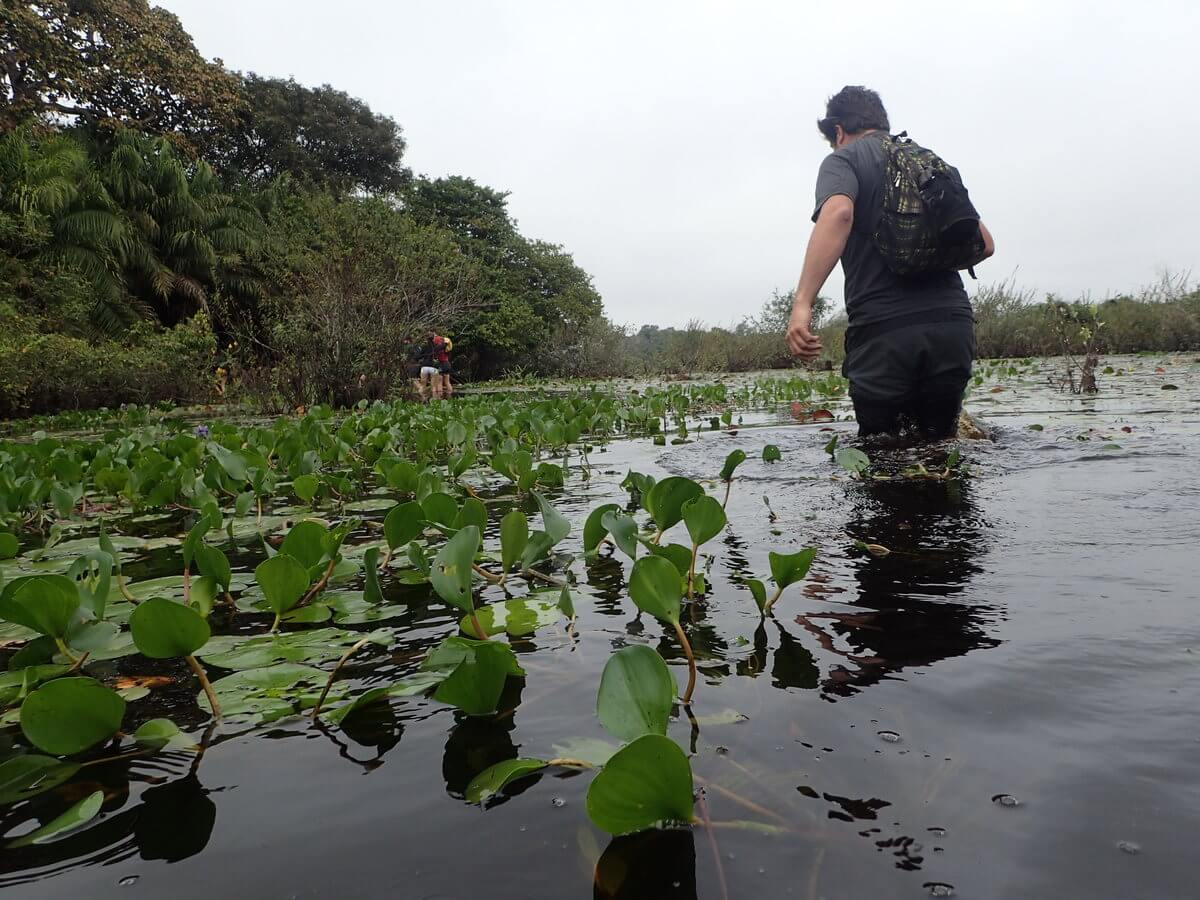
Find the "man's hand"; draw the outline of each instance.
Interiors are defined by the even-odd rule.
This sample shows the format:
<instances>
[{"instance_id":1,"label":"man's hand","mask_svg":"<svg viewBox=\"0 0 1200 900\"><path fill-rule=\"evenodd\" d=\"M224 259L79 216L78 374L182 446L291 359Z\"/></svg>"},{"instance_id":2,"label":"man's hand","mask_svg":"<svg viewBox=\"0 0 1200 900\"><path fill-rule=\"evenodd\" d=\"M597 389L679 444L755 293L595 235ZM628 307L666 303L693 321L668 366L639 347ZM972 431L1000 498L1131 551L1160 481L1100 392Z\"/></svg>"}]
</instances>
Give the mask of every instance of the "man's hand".
<instances>
[{"instance_id":1,"label":"man's hand","mask_svg":"<svg viewBox=\"0 0 1200 900\"><path fill-rule=\"evenodd\" d=\"M818 357L822 348L821 341L811 330L811 324L812 312L811 305L796 303L790 317L786 338L791 355L810 361Z\"/></svg>"}]
</instances>

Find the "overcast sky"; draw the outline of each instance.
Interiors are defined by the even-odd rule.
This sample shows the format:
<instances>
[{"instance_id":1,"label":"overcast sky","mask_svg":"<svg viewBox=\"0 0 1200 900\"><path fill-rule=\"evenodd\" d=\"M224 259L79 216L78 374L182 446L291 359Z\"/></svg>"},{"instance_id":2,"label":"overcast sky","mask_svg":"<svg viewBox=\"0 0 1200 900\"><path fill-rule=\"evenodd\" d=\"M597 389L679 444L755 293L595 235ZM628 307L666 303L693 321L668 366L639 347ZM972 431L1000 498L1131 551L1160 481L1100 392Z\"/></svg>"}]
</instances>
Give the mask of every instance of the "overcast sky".
<instances>
[{"instance_id":1,"label":"overcast sky","mask_svg":"<svg viewBox=\"0 0 1200 900\"><path fill-rule=\"evenodd\" d=\"M400 122L408 143L407 164L426 175L463 174L510 193L509 207L525 235L563 244L593 277L612 319L623 324L733 323L758 308L774 287L793 287L808 239L815 173L826 150L814 127L827 97L845 84L864 84L880 91L893 124L957 165L997 243L997 255L979 268L983 283L1014 275L1023 287L1097 299L1155 281L1164 270L1200 272L1200 4L1190 0L945 2L624 2L304 0L157 0L179 15L201 53L233 68L343 89ZM824 291L841 301L840 268Z\"/></svg>"}]
</instances>

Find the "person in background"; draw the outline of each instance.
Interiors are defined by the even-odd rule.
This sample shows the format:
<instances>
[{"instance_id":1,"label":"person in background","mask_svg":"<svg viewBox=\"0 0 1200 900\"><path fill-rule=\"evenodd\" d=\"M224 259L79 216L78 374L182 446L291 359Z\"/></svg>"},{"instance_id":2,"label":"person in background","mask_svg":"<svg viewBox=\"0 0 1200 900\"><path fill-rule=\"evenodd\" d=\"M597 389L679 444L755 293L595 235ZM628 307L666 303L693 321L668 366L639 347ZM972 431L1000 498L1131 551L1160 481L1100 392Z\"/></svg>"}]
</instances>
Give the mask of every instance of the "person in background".
<instances>
[{"instance_id":1,"label":"person in background","mask_svg":"<svg viewBox=\"0 0 1200 900\"><path fill-rule=\"evenodd\" d=\"M419 374L418 394L422 401L427 401L432 398L440 398L442 384L438 358L442 352L436 332L428 330L418 356L420 365Z\"/></svg>"},{"instance_id":2,"label":"person in background","mask_svg":"<svg viewBox=\"0 0 1200 900\"><path fill-rule=\"evenodd\" d=\"M446 399L451 399L453 392L451 381L451 366L449 354L453 348L453 344L450 338L441 335L441 349L438 359L438 364L440 375L441 396Z\"/></svg>"},{"instance_id":3,"label":"person in background","mask_svg":"<svg viewBox=\"0 0 1200 900\"><path fill-rule=\"evenodd\" d=\"M889 180L884 176L889 167L890 123L878 93L860 86L847 86L830 98L818 128L833 152L822 161L817 178L814 227L808 244L786 336L791 354L810 361L821 353L821 342L812 329L812 309L816 296L840 258L845 278L845 302L849 323L843 372L848 379L860 435L893 433L910 424L926 439L942 439L954 435L966 385L970 377L975 347L973 312L957 268L967 269L993 255L993 237L975 216L977 228L969 242L971 256L962 258L959 265L902 275L895 272L877 241ZM966 197L956 170L951 170L953 181Z\"/></svg>"}]
</instances>

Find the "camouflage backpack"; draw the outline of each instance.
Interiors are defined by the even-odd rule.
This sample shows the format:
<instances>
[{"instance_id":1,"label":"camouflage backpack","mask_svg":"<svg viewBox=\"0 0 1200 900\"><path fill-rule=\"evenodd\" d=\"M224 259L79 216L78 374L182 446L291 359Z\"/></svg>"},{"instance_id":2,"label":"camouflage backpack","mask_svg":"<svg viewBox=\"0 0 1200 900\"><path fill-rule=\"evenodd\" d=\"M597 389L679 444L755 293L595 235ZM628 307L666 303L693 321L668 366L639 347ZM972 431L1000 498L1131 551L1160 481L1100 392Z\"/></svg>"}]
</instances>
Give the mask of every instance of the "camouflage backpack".
<instances>
[{"instance_id":1,"label":"camouflage backpack","mask_svg":"<svg viewBox=\"0 0 1200 900\"><path fill-rule=\"evenodd\" d=\"M882 213L872 238L889 268L899 275L958 270L979 257L985 245L979 227L979 217L957 172L935 153L915 143L903 132L897 135L885 135L883 142L886 158Z\"/></svg>"}]
</instances>

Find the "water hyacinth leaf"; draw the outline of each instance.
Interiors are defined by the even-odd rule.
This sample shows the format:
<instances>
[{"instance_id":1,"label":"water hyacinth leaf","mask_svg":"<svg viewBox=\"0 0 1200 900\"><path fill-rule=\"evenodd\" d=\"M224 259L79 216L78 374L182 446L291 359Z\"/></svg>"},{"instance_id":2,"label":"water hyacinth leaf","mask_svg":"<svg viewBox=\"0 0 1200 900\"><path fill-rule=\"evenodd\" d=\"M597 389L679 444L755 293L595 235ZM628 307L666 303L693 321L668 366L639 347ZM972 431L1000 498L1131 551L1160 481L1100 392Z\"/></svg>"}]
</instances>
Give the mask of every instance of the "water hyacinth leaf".
<instances>
[{"instance_id":1,"label":"water hyacinth leaf","mask_svg":"<svg viewBox=\"0 0 1200 900\"><path fill-rule=\"evenodd\" d=\"M782 554L770 552L768 556L772 577L778 587L784 588L805 578L815 558L817 552L816 548L807 548L792 554Z\"/></svg>"},{"instance_id":2,"label":"water hyacinth leaf","mask_svg":"<svg viewBox=\"0 0 1200 900\"><path fill-rule=\"evenodd\" d=\"M824 452L832 458L834 455L839 441L839 437L835 432L823 448Z\"/></svg>"},{"instance_id":3,"label":"water hyacinth leaf","mask_svg":"<svg viewBox=\"0 0 1200 900\"><path fill-rule=\"evenodd\" d=\"M727 521L725 512L719 501L707 494L685 502L682 511L685 525L694 545L702 545L720 533Z\"/></svg>"},{"instance_id":4,"label":"water hyacinth leaf","mask_svg":"<svg viewBox=\"0 0 1200 900\"><path fill-rule=\"evenodd\" d=\"M761 580L754 578L748 578L745 582L749 588L756 604L760 611L764 611L767 600L766 589L764 584Z\"/></svg>"},{"instance_id":5,"label":"water hyacinth leaf","mask_svg":"<svg viewBox=\"0 0 1200 900\"><path fill-rule=\"evenodd\" d=\"M454 527L460 529L468 525L472 525L478 528L481 534L486 530L487 522L487 511L485 506L479 499L472 497L466 497L454 521Z\"/></svg>"},{"instance_id":6,"label":"water hyacinth leaf","mask_svg":"<svg viewBox=\"0 0 1200 900\"><path fill-rule=\"evenodd\" d=\"M316 475L309 473L298 477L293 481L292 486L293 493L303 503L310 503L315 497L319 488L319 480Z\"/></svg>"},{"instance_id":7,"label":"water hyacinth leaf","mask_svg":"<svg viewBox=\"0 0 1200 900\"><path fill-rule=\"evenodd\" d=\"M574 619L576 614L571 595L568 587L564 585L561 591L559 600L557 604L557 608L570 619Z\"/></svg>"},{"instance_id":8,"label":"water hyacinth leaf","mask_svg":"<svg viewBox=\"0 0 1200 900\"><path fill-rule=\"evenodd\" d=\"M187 742L186 736L174 722L167 718L156 718L143 723L133 734L134 740L139 744L160 749L172 744Z\"/></svg>"},{"instance_id":9,"label":"water hyacinth leaf","mask_svg":"<svg viewBox=\"0 0 1200 900\"><path fill-rule=\"evenodd\" d=\"M193 609L163 598L153 598L138 605L131 615L129 623L134 642L142 654L148 657L160 659L190 656L206 644L211 634L207 621Z\"/></svg>"},{"instance_id":10,"label":"water hyacinth leaf","mask_svg":"<svg viewBox=\"0 0 1200 900\"><path fill-rule=\"evenodd\" d=\"M601 521L608 534L612 536L614 542L619 549L632 560L636 560L638 544L638 527L636 522L633 518L614 509L603 513Z\"/></svg>"},{"instance_id":11,"label":"water hyacinth leaf","mask_svg":"<svg viewBox=\"0 0 1200 900\"><path fill-rule=\"evenodd\" d=\"M604 668L597 697L597 714L603 727L615 737L628 741L645 734L666 734L671 708L677 693L675 682L661 656L650 647L643 645L631 645L616 651L609 659Z\"/></svg>"},{"instance_id":12,"label":"water hyacinth leaf","mask_svg":"<svg viewBox=\"0 0 1200 900\"><path fill-rule=\"evenodd\" d=\"M33 691L21 704L20 723L25 737L36 747L46 753L63 756L80 752L111 737L119 730L125 709L125 702L118 694L92 678L82 677L66 677L51 681Z\"/></svg>"},{"instance_id":13,"label":"water hyacinth leaf","mask_svg":"<svg viewBox=\"0 0 1200 900\"><path fill-rule=\"evenodd\" d=\"M232 673L213 682L212 687L217 696L225 717L255 721L273 721L296 712L298 707L315 703L316 696L328 680L328 673L314 667L291 663L278 663L268 667L254 668ZM202 689L197 696L197 702L204 711L212 712L206 694ZM338 699L344 695L344 686L335 684L329 698Z\"/></svg>"},{"instance_id":14,"label":"water hyacinth leaf","mask_svg":"<svg viewBox=\"0 0 1200 900\"><path fill-rule=\"evenodd\" d=\"M629 582L629 594L639 609L652 615L656 618L671 624L679 624L680 604L684 591L682 576L676 566L666 558L652 555L636 561L631 572Z\"/></svg>"},{"instance_id":15,"label":"water hyacinth leaf","mask_svg":"<svg viewBox=\"0 0 1200 900\"><path fill-rule=\"evenodd\" d=\"M203 575L210 577L225 590L229 590L232 577L231 566L227 557L221 549L207 544L201 544L195 548L195 559L198 571Z\"/></svg>"},{"instance_id":16,"label":"water hyacinth leaf","mask_svg":"<svg viewBox=\"0 0 1200 900\"><path fill-rule=\"evenodd\" d=\"M472 590L474 560L480 544L480 531L474 526L466 526L460 530L444 544L435 557L431 566L429 576L433 588L444 601L468 613L474 608Z\"/></svg>"},{"instance_id":17,"label":"water hyacinth leaf","mask_svg":"<svg viewBox=\"0 0 1200 900\"><path fill-rule=\"evenodd\" d=\"M81 602L80 595L73 580L63 575L43 575L16 579L5 586L0 595L0 617L38 632L56 638L62 638L66 636Z\"/></svg>"},{"instance_id":18,"label":"water hyacinth leaf","mask_svg":"<svg viewBox=\"0 0 1200 900\"><path fill-rule=\"evenodd\" d=\"M30 833L7 843L6 848L15 848L46 843L59 836L85 825L98 815L104 799L104 791L96 791L75 804L59 816Z\"/></svg>"},{"instance_id":19,"label":"water hyacinth leaf","mask_svg":"<svg viewBox=\"0 0 1200 900\"><path fill-rule=\"evenodd\" d=\"M424 528L425 513L421 505L413 500L397 505L390 510L384 520L384 535L390 549L394 551L420 536Z\"/></svg>"},{"instance_id":20,"label":"water hyacinth leaf","mask_svg":"<svg viewBox=\"0 0 1200 900\"><path fill-rule=\"evenodd\" d=\"M0 559L10 559L15 557L19 551L19 542L15 535L8 532L0 532Z\"/></svg>"},{"instance_id":21,"label":"water hyacinth leaf","mask_svg":"<svg viewBox=\"0 0 1200 900\"><path fill-rule=\"evenodd\" d=\"M429 495L420 502L425 518L430 522L450 527L458 516L459 508L455 499L446 493L436 492Z\"/></svg>"},{"instance_id":22,"label":"water hyacinth leaf","mask_svg":"<svg viewBox=\"0 0 1200 900\"><path fill-rule=\"evenodd\" d=\"M747 456L745 452L740 449L736 449L727 456L720 473L721 480L726 481L731 480L737 467L746 460Z\"/></svg>"},{"instance_id":23,"label":"water hyacinth leaf","mask_svg":"<svg viewBox=\"0 0 1200 900\"><path fill-rule=\"evenodd\" d=\"M568 520L560 513L539 493L533 491L532 495L538 506L543 518L543 529L550 539L553 546L567 537L570 532L570 525Z\"/></svg>"},{"instance_id":24,"label":"water hyacinth leaf","mask_svg":"<svg viewBox=\"0 0 1200 900\"><path fill-rule=\"evenodd\" d=\"M413 568L426 577L430 576L431 567L430 563L424 550L418 542L412 541L407 548L407 556Z\"/></svg>"},{"instance_id":25,"label":"water hyacinth leaf","mask_svg":"<svg viewBox=\"0 0 1200 900\"><path fill-rule=\"evenodd\" d=\"M255 570L255 579L261 588L269 608L277 614L285 612L293 607L307 591L310 581L308 569L289 554L281 552L259 564Z\"/></svg>"},{"instance_id":26,"label":"water hyacinth leaf","mask_svg":"<svg viewBox=\"0 0 1200 900\"><path fill-rule=\"evenodd\" d=\"M644 541L646 548L652 555L660 557L671 562L682 576L686 577L691 565L691 549L681 544L672 543L664 545L656 545L649 541Z\"/></svg>"},{"instance_id":27,"label":"water hyacinth leaf","mask_svg":"<svg viewBox=\"0 0 1200 900\"><path fill-rule=\"evenodd\" d=\"M248 465L245 457L241 454L231 450L211 440L206 446L207 450L217 461L226 474L237 483L244 483L249 479Z\"/></svg>"},{"instance_id":28,"label":"water hyacinth leaf","mask_svg":"<svg viewBox=\"0 0 1200 900\"><path fill-rule=\"evenodd\" d=\"M487 636L506 632L514 636L525 636L533 633L539 628L553 624L561 618L561 612L558 604L552 601L527 598L518 598L499 603L494 603L479 607L475 613L480 625ZM480 639L484 636L477 633L469 614L460 620L460 629L469 636Z\"/></svg>"},{"instance_id":29,"label":"water hyacinth leaf","mask_svg":"<svg viewBox=\"0 0 1200 900\"><path fill-rule=\"evenodd\" d=\"M530 775L547 767L546 761L529 758L517 758L503 761L492 766L477 775L468 785L465 792L466 801L474 804L483 803L501 791L507 784Z\"/></svg>"},{"instance_id":30,"label":"water hyacinth leaf","mask_svg":"<svg viewBox=\"0 0 1200 900\"><path fill-rule=\"evenodd\" d=\"M870 467L870 460L864 452L856 448L843 448L835 453L835 461L844 470L853 475L860 474Z\"/></svg>"},{"instance_id":31,"label":"water hyacinth leaf","mask_svg":"<svg viewBox=\"0 0 1200 900\"><path fill-rule=\"evenodd\" d=\"M762 458L764 462L773 462L781 460L781 452L778 446L773 444L768 444L763 447L762 454Z\"/></svg>"},{"instance_id":32,"label":"water hyacinth leaf","mask_svg":"<svg viewBox=\"0 0 1200 900\"><path fill-rule=\"evenodd\" d=\"M333 614L332 609L322 603L313 603L295 608L281 614L280 621L292 624L320 624L329 620Z\"/></svg>"},{"instance_id":33,"label":"water hyacinth leaf","mask_svg":"<svg viewBox=\"0 0 1200 900\"><path fill-rule=\"evenodd\" d=\"M289 556L306 568L310 569L320 564L325 557L325 541L328 530L320 523L310 520L305 520L296 523L288 532L279 549L279 554Z\"/></svg>"},{"instance_id":34,"label":"water hyacinth leaf","mask_svg":"<svg viewBox=\"0 0 1200 900\"><path fill-rule=\"evenodd\" d=\"M508 572L522 557L529 540L528 519L520 509L513 508L502 518L500 530L502 571Z\"/></svg>"},{"instance_id":35,"label":"water hyacinth leaf","mask_svg":"<svg viewBox=\"0 0 1200 900\"><path fill-rule=\"evenodd\" d=\"M595 508L589 514L585 522L583 532L583 546L585 555L591 555L595 553L602 540L610 533L603 523L603 517L606 513L619 511L619 506L614 503L608 503Z\"/></svg>"},{"instance_id":36,"label":"water hyacinth leaf","mask_svg":"<svg viewBox=\"0 0 1200 900\"><path fill-rule=\"evenodd\" d=\"M655 483L643 498L643 504L653 519L660 532L668 529L681 521L683 504L692 499L704 495L704 489L691 479L679 476L671 476Z\"/></svg>"},{"instance_id":37,"label":"water hyacinth leaf","mask_svg":"<svg viewBox=\"0 0 1200 900\"><path fill-rule=\"evenodd\" d=\"M514 674L523 674L511 649L507 644L495 641L473 641L459 639L462 652L460 660L449 676L439 684L434 694L434 699L453 706L470 715L485 715L495 712L507 678ZM442 644L456 639L450 638Z\"/></svg>"},{"instance_id":38,"label":"water hyacinth leaf","mask_svg":"<svg viewBox=\"0 0 1200 900\"><path fill-rule=\"evenodd\" d=\"M0 803L14 803L52 789L72 778L80 768L79 763L65 762L51 757L34 754L24 754L11 757L0 763Z\"/></svg>"},{"instance_id":39,"label":"water hyacinth leaf","mask_svg":"<svg viewBox=\"0 0 1200 900\"><path fill-rule=\"evenodd\" d=\"M371 547L363 554L363 562L365 574L364 599L372 605L383 605L384 599L378 576L378 566L379 548Z\"/></svg>"},{"instance_id":40,"label":"water hyacinth leaf","mask_svg":"<svg viewBox=\"0 0 1200 900\"><path fill-rule=\"evenodd\" d=\"M254 491L246 491L237 495L234 506L234 516L238 518L242 518L247 516L254 504L255 496Z\"/></svg>"},{"instance_id":41,"label":"water hyacinth leaf","mask_svg":"<svg viewBox=\"0 0 1200 900\"><path fill-rule=\"evenodd\" d=\"M587 796L587 815L598 828L615 835L628 834L652 828L661 823L690 823L693 817L693 779L689 761L675 742L659 734L646 734L614 753L590 785Z\"/></svg>"}]
</instances>

